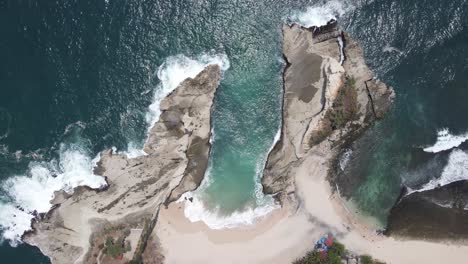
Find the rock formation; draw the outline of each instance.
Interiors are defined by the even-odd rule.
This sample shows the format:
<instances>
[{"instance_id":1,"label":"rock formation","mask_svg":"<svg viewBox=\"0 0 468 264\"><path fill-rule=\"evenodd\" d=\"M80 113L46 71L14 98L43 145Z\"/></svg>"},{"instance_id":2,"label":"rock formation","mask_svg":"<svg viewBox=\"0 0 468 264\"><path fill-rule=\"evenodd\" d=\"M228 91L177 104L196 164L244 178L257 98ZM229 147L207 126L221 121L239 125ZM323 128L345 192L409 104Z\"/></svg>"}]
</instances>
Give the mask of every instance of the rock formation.
<instances>
[{"instance_id":1,"label":"rock formation","mask_svg":"<svg viewBox=\"0 0 468 264\"><path fill-rule=\"evenodd\" d=\"M393 236L430 239L435 240L465 241L468 236L468 210L468 181L462 180L435 189L419 192L414 192L408 195L402 195L402 198L395 204L390 213L386 233Z\"/></svg>"},{"instance_id":2,"label":"rock formation","mask_svg":"<svg viewBox=\"0 0 468 264\"><path fill-rule=\"evenodd\" d=\"M130 251L125 253L124 258L137 260L140 256L157 218L159 207L164 203L178 199L182 193L196 189L200 185L207 167L210 145L211 126L210 122L212 102L219 83L221 73L218 65L209 65L193 79L187 79L160 103L161 114L159 119L151 130L144 149L148 155L130 159L123 155L116 154L111 150L102 152L96 173L106 177L109 186L106 190L94 191L83 188L77 188L72 196L66 195L54 200L58 206L44 218L33 223L33 232L25 235L24 239L27 243L38 246L54 263L93 263L104 254L106 239L122 239L129 244Z\"/></svg>"},{"instance_id":3,"label":"rock formation","mask_svg":"<svg viewBox=\"0 0 468 264\"><path fill-rule=\"evenodd\" d=\"M338 29L336 21L330 21L326 26L320 27L305 28L295 24L283 26L283 55L287 64L283 74L284 89L283 94L283 112L281 138L269 154L262 181L264 192L270 194L275 194L283 203L287 201L297 205L297 195L295 195L295 179L296 171L301 164L317 162L317 166L330 166L340 150L340 146L348 140L359 134L375 120L382 117L389 108L394 98L394 92L392 88L375 78L372 72L367 66L364 59L363 51L349 35ZM311 156L317 157L312 161Z\"/></svg>"}]
</instances>

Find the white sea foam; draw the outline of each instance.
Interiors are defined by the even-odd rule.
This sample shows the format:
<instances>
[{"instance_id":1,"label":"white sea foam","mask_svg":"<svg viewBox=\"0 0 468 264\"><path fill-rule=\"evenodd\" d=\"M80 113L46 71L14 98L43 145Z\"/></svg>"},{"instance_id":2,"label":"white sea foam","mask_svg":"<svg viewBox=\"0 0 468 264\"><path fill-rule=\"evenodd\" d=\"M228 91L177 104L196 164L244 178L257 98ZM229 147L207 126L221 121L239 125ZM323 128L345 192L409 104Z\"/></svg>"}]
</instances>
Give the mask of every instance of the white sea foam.
<instances>
[{"instance_id":1,"label":"white sea foam","mask_svg":"<svg viewBox=\"0 0 468 264\"><path fill-rule=\"evenodd\" d=\"M135 146L137 145L133 142L129 142L128 146L126 151L117 151L117 147L113 147L113 151L119 154L125 155L130 159L135 158L141 156L147 155L147 154L141 147Z\"/></svg>"},{"instance_id":2,"label":"white sea foam","mask_svg":"<svg viewBox=\"0 0 468 264\"><path fill-rule=\"evenodd\" d=\"M193 195L190 193L185 193L178 202L186 201L185 203L184 214L191 222L203 221L206 225L212 229L226 229L249 225L252 225L262 217L268 214L279 206L274 204L254 207L256 208L249 207L248 209L242 211L238 211L226 216L221 216L218 210L213 211L206 208L198 195ZM193 198L192 202L187 201L185 200L189 198Z\"/></svg>"},{"instance_id":3,"label":"white sea foam","mask_svg":"<svg viewBox=\"0 0 468 264\"><path fill-rule=\"evenodd\" d=\"M388 52L390 53L395 52L399 54L400 55L404 54L403 53L402 51L397 48L387 45L387 47L386 45L383 49L383 52Z\"/></svg>"},{"instance_id":4,"label":"white sea foam","mask_svg":"<svg viewBox=\"0 0 468 264\"><path fill-rule=\"evenodd\" d=\"M106 184L104 177L93 175L93 162L98 163L99 156L92 160L79 148L62 145L60 151L59 160L52 160L49 162L34 162L29 165L28 175L15 176L9 178L1 184L1 190L7 195L0 203L0 228L4 239L8 240L13 247L19 243L23 232L30 230L31 222L35 213L45 213L49 211L52 206L49 200L53 199L55 191L63 190L69 193L73 192L73 189L78 186L88 186L95 189L104 187Z\"/></svg>"},{"instance_id":5,"label":"white sea foam","mask_svg":"<svg viewBox=\"0 0 468 264\"><path fill-rule=\"evenodd\" d=\"M468 154L460 149L454 149L449 156L447 165L444 168L439 178L433 179L423 186L421 189L417 190L418 192L435 189L435 188L449 184L457 181L464 180L468 180Z\"/></svg>"},{"instance_id":6,"label":"white sea foam","mask_svg":"<svg viewBox=\"0 0 468 264\"><path fill-rule=\"evenodd\" d=\"M231 66L227 56L223 54L203 54L193 59L184 55L179 55L168 57L162 65L158 69L157 76L160 80L160 84L156 88L153 95L153 99L146 116L147 127L148 127L147 133L149 133L155 123L159 120L160 113L160 102L174 90L176 89L178 85L188 78L194 78L206 67L212 64L216 64L220 66L222 71L225 71ZM136 147L137 144L130 142L127 150L121 153L127 155L127 157L132 158L147 154L140 147Z\"/></svg>"},{"instance_id":7,"label":"white sea foam","mask_svg":"<svg viewBox=\"0 0 468 264\"><path fill-rule=\"evenodd\" d=\"M8 146L1 144L0 145L0 155L7 155L9 151L8 150Z\"/></svg>"},{"instance_id":8,"label":"white sea foam","mask_svg":"<svg viewBox=\"0 0 468 264\"><path fill-rule=\"evenodd\" d=\"M66 126L66 127L63 134L66 135L70 133L72 131L77 128L83 130L86 128L86 123L82 121L77 121L75 122L70 124Z\"/></svg>"},{"instance_id":9,"label":"white sea foam","mask_svg":"<svg viewBox=\"0 0 468 264\"><path fill-rule=\"evenodd\" d=\"M448 129L444 127L444 129L439 130L437 134L437 140L435 144L429 147L424 148L424 151L427 152L437 153L438 152L448 150L459 146L460 145L464 142L468 140L468 133L463 134L459 135L452 135Z\"/></svg>"},{"instance_id":10,"label":"white sea foam","mask_svg":"<svg viewBox=\"0 0 468 264\"><path fill-rule=\"evenodd\" d=\"M1 134L0 135L0 139L3 139L8 137L9 135L9 131L8 129L5 133Z\"/></svg>"},{"instance_id":11,"label":"white sea foam","mask_svg":"<svg viewBox=\"0 0 468 264\"><path fill-rule=\"evenodd\" d=\"M350 159L352 152L352 150L351 149L347 149L342 155L339 160L339 165L341 170L344 171L346 168Z\"/></svg>"},{"instance_id":12,"label":"white sea foam","mask_svg":"<svg viewBox=\"0 0 468 264\"><path fill-rule=\"evenodd\" d=\"M210 136L211 134L209 141L210 144L213 145L215 140L215 131L213 125L210 131Z\"/></svg>"},{"instance_id":13,"label":"white sea foam","mask_svg":"<svg viewBox=\"0 0 468 264\"><path fill-rule=\"evenodd\" d=\"M290 18L292 22L297 23L305 27L309 27L316 26L318 27L326 25L331 19L338 20L339 17L344 15L348 11L353 7L345 1L332 0L330 1L325 1L310 7L306 11L293 14Z\"/></svg>"},{"instance_id":14,"label":"white sea foam","mask_svg":"<svg viewBox=\"0 0 468 264\"><path fill-rule=\"evenodd\" d=\"M255 187L255 198L254 205L248 206L242 210L236 211L228 215L224 215L220 213L220 208L212 209L206 208L203 202L202 192L212 183L213 179L210 168L206 173L205 178L198 190L194 192L188 192L182 195L180 199L177 201L178 203L185 202L184 213L187 218L192 222L202 221L209 227L212 229L225 229L234 228L242 226L251 225L255 223L260 219L280 207L269 194L264 196L260 180L267 158L266 156L257 163L256 174L257 179ZM272 144L267 154L272 150L280 138L281 134L281 129L279 129L275 136ZM190 197L192 201L188 201Z\"/></svg>"}]
</instances>

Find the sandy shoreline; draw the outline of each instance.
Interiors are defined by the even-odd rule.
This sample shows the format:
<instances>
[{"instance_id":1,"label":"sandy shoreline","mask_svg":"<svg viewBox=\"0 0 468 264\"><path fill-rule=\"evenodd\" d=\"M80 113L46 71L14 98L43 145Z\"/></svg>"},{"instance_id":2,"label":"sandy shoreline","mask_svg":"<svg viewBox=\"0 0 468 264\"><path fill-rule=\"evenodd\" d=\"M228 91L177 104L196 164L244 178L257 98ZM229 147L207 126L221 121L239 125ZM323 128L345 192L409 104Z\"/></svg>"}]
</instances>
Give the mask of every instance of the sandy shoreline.
<instances>
[{"instance_id":1,"label":"sandy shoreline","mask_svg":"<svg viewBox=\"0 0 468 264\"><path fill-rule=\"evenodd\" d=\"M468 255L468 246L448 243L438 243L421 241L399 240L380 235L357 220L351 213L347 211L337 194L331 194L331 190L326 178L327 168L322 157L313 155L297 169L296 182L297 194L302 201L301 206L297 212L293 212L285 207L275 210L254 225L235 229L219 230L213 230L209 228L202 222L192 223L183 215L183 204L172 203L167 209L161 209L157 225L154 231L160 240L167 263L240 263L288 263L301 256L308 250L312 249L316 240L325 233L330 232L351 251L360 254L370 254L375 258L392 264L419 263L463 263Z\"/></svg>"}]
</instances>

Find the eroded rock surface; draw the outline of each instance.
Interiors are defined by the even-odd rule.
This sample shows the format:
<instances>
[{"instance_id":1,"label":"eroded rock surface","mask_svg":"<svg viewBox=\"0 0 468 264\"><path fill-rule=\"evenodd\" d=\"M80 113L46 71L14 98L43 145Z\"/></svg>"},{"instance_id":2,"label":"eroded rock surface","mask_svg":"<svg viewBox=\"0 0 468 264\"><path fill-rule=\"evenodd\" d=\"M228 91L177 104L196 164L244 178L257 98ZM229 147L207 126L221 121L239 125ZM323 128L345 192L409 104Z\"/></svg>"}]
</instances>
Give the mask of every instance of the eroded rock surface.
<instances>
[{"instance_id":1,"label":"eroded rock surface","mask_svg":"<svg viewBox=\"0 0 468 264\"><path fill-rule=\"evenodd\" d=\"M110 150L102 152L100 161L96 173L105 176L109 185L108 189L98 192L81 188L76 189L72 196L62 195L53 201L59 205L44 219L33 224L34 232L26 235L24 239L27 243L38 246L55 263L96 263L96 259L101 259L101 264L106 262L103 256L103 245L107 237L120 238L129 237L134 256L124 256L135 259L142 252L155 221L161 204L178 199L182 193L196 189L202 181L207 165L210 148L209 142L211 130L210 122L212 102L220 80L221 72L218 65L210 65L194 78L185 80L169 95L160 103L161 115L159 120L150 131L144 150L148 155L130 159L123 155L115 154Z\"/></svg>"}]
</instances>

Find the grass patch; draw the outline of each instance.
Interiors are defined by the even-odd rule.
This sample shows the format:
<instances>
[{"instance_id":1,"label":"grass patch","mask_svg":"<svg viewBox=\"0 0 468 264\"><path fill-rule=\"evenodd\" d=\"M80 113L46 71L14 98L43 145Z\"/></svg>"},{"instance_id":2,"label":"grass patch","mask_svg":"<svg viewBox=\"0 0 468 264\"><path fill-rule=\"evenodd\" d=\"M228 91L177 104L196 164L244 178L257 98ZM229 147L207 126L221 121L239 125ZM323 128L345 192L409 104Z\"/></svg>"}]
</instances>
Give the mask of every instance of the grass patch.
<instances>
[{"instance_id":1,"label":"grass patch","mask_svg":"<svg viewBox=\"0 0 468 264\"><path fill-rule=\"evenodd\" d=\"M360 258L360 263L363 264L386 264L383 262L381 262L377 260L374 260L371 256L367 255L361 255Z\"/></svg>"},{"instance_id":2,"label":"grass patch","mask_svg":"<svg viewBox=\"0 0 468 264\"><path fill-rule=\"evenodd\" d=\"M316 251L310 251L303 257L294 261L293 264L342 264L342 259L344 259L347 253L347 252L344 245L340 243L336 242L335 242L331 248L327 251L327 257L323 259L321 256L320 252Z\"/></svg>"},{"instance_id":3,"label":"grass patch","mask_svg":"<svg viewBox=\"0 0 468 264\"><path fill-rule=\"evenodd\" d=\"M310 146L316 145L320 143L328 137L334 130L343 128L348 122L354 120L358 118L358 106L357 99L356 82L353 77L347 77L344 85L339 89L338 94L333 103L331 108L326 111L324 118L321 123L321 127L319 129L312 133L310 140Z\"/></svg>"},{"instance_id":4,"label":"grass patch","mask_svg":"<svg viewBox=\"0 0 468 264\"><path fill-rule=\"evenodd\" d=\"M105 254L110 256L115 259L116 258L120 255L124 254L126 252L131 250L131 247L129 241L125 241L127 242L125 243L124 239L120 237L115 242L112 237L108 236L104 245L104 252Z\"/></svg>"},{"instance_id":5,"label":"grass patch","mask_svg":"<svg viewBox=\"0 0 468 264\"><path fill-rule=\"evenodd\" d=\"M346 260L350 254L346 249L344 245L336 241L331 248L327 252L326 258L322 258L320 252L313 250L307 252L305 256L299 259L295 260L292 264L339 264L346 263ZM366 255L362 255L356 258L359 259L358 263L363 264L384 264L386 263L375 260L370 256Z\"/></svg>"}]
</instances>

